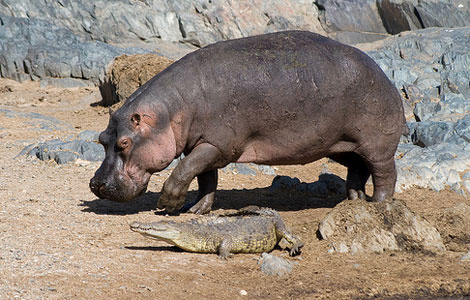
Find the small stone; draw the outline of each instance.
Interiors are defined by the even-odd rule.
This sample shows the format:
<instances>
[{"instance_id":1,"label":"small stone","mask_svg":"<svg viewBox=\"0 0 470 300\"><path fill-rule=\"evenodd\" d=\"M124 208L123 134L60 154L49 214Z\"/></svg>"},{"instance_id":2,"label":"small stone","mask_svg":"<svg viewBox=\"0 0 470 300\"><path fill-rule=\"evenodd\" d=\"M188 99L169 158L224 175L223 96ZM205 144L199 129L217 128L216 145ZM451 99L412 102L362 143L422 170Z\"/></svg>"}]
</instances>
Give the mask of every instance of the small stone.
<instances>
[{"instance_id":1,"label":"small stone","mask_svg":"<svg viewBox=\"0 0 470 300\"><path fill-rule=\"evenodd\" d=\"M349 252L349 248L346 244L342 243L340 243L336 249L337 252L340 253L347 253Z\"/></svg>"},{"instance_id":2,"label":"small stone","mask_svg":"<svg viewBox=\"0 0 470 300\"><path fill-rule=\"evenodd\" d=\"M242 290L239 291L240 295L244 296L248 295L247 291L242 289Z\"/></svg>"},{"instance_id":3,"label":"small stone","mask_svg":"<svg viewBox=\"0 0 470 300\"><path fill-rule=\"evenodd\" d=\"M462 256L460 260L463 261L470 261L470 251L468 252Z\"/></svg>"},{"instance_id":4,"label":"small stone","mask_svg":"<svg viewBox=\"0 0 470 300\"><path fill-rule=\"evenodd\" d=\"M261 269L265 274L273 276L274 275L282 276L291 272L293 267L294 263L282 258L266 253L262 253L258 261L258 265L260 265Z\"/></svg>"}]
</instances>

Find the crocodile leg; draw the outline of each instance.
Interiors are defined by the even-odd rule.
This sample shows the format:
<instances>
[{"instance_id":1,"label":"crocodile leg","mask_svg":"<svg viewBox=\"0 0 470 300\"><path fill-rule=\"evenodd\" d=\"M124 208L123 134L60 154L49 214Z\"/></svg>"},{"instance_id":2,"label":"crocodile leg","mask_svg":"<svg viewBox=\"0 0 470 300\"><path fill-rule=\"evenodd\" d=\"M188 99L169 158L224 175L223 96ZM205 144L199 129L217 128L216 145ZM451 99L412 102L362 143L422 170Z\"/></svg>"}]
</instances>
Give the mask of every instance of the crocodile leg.
<instances>
[{"instance_id":1,"label":"crocodile leg","mask_svg":"<svg viewBox=\"0 0 470 300\"><path fill-rule=\"evenodd\" d=\"M222 242L219 247L219 257L224 260L231 256L232 243L232 239L228 237L222 241Z\"/></svg>"},{"instance_id":2,"label":"crocodile leg","mask_svg":"<svg viewBox=\"0 0 470 300\"><path fill-rule=\"evenodd\" d=\"M281 240L283 237L290 245L289 250L290 248L289 254L290 256L294 256L300 254L300 250L304 245L302 241L297 236L292 234L286 227L279 215L278 213L277 216L274 216L274 223L278 240Z\"/></svg>"}]
</instances>

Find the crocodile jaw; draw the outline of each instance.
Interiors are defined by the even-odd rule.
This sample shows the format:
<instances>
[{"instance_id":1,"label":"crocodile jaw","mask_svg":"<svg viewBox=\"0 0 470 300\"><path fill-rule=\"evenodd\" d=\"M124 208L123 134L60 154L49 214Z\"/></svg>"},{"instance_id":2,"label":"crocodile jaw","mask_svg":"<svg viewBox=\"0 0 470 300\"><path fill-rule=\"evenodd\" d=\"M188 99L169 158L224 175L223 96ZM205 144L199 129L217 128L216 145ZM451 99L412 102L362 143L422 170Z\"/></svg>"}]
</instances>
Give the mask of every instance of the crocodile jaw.
<instances>
[{"instance_id":1,"label":"crocodile jaw","mask_svg":"<svg viewBox=\"0 0 470 300\"><path fill-rule=\"evenodd\" d=\"M130 229L135 232L138 232L146 237L164 241L169 243L174 244L174 241L180 237L181 231L177 228L166 222L165 223L161 222L147 223L134 222L130 224Z\"/></svg>"}]
</instances>

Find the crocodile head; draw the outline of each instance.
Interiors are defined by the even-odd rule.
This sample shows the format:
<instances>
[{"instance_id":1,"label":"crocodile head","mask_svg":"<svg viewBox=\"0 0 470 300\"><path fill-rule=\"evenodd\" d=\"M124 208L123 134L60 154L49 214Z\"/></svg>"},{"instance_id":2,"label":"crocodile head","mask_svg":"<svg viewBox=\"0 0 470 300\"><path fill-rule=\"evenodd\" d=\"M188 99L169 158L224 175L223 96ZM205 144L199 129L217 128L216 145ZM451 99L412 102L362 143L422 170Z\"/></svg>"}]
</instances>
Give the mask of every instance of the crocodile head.
<instances>
[{"instance_id":1,"label":"crocodile head","mask_svg":"<svg viewBox=\"0 0 470 300\"><path fill-rule=\"evenodd\" d=\"M134 222L130 223L130 229L135 232L137 232L147 237L167 242L173 244L175 240L179 239L183 231L177 223L173 221L162 221L158 222L148 223Z\"/></svg>"}]
</instances>

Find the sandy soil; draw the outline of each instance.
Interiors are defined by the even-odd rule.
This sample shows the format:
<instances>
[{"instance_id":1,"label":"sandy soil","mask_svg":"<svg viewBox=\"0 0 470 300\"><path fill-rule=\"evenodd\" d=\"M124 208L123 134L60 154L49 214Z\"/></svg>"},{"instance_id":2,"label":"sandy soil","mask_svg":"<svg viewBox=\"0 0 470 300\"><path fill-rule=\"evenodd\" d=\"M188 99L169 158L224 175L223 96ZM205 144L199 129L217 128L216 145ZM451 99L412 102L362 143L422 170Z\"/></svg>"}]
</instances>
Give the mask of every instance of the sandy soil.
<instances>
[{"instance_id":1,"label":"sandy soil","mask_svg":"<svg viewBox=\"0 0 470 300\"><path fill-rule=\"evenodd\" d=\"M38 83L19 83L0 79L0 299L349 299L353 298L408 299L460 298L470 293L470 262L459 260L465 252L445 252L432 254L391 252L380 254L328 254L328 242L317 239L318 223L342 198L320 199L290 193L274 192L269 189L273 176L263 175L251 176L220 172L218 199L214 209L220 213L250 205L268 206L278 210L288 226L305 242L302 254L292 259L298 263L290 274L284 277L268 276L261 272L257 262L258 254L238 254L226 261L220 260L216 255L187 253L161 242L150 240L130 231L128 225L132 221L153 221L172 218L179 221L192 215L166 216L154 209L162 184L170 173L164 172L153 175L147 194L126 205L98 199L89 191L88 182L100 163L80 162L62 165L26 157L14 158L25 146L35 142L64 137L88 129L102 131L108 122L107 109L90 105L101 100L96 88L59 89L55 88L40 88ZM470 205L470 200L448 191L438 193L420 189L414 189L395 195L412 209L432 222L447 208L463 202ZM278 174L298 177L305 182L315 182L325 163L331 171L345 178L345 169L339 165L322 160L305 166L276 166ZM40 121L31 117L31 111L61 120L55 127L44 128ZM197 185L192 183L188 196L194 198ZM286 257L286 253L276 249L273 254Z\"/></svg>"}]
</instances>

